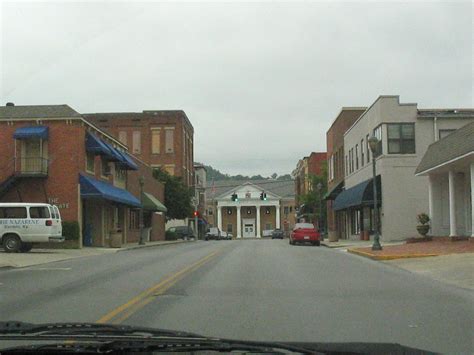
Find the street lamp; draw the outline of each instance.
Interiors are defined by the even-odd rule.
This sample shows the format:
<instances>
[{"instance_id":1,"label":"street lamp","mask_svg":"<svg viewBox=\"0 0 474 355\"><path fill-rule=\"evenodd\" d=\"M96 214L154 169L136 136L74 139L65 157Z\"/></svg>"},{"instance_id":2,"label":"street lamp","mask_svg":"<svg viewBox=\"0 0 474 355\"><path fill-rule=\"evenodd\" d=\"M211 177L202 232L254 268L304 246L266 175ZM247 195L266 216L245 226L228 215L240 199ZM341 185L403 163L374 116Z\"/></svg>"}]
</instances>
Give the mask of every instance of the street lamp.
<instances>
[{"instance_id":1,"label":"street lamp","mask_svg":"<svg viewBox=\"0 0 474 355\"><path fill-rule=\"evenodd\" d=\"M143 230L144 232L144 220L143 199L143 195L144 177L140 176L139 180L140 192L140 205L141 203L139 214L139 234L140 232L139 241L139 245L143 245L145 244L144 235Z\"/></svg>"},{"instance_id":2,"label":"street lamp","mask_svg":"<svg viewBox=\"0 0 474 355\"><path fill-rule=\"evenodd\" d=\"M323 186L321 182L319 182L316 187L319 192L319 231L322 239L322 237L323 237L321 233L322 217L322 188Z\"/></svg>"},{"instance_id":3,"label":"street lamp","mask_svg":"<svg viewBox=\"0 0 474 355\"><path fill-rule=\"evenodd\" d=\"M379 225L378 218L378 200L377 196L376 175L376 168L375 157L377 146L379 142L378 138L374 136L371 136L368 141L369 146L372 153L373 184L373 196L374 202L373 200L374 216L374 241L372 246L372 250L382 250L382 247L380 243Z\"/></svg>"}]
</instances>

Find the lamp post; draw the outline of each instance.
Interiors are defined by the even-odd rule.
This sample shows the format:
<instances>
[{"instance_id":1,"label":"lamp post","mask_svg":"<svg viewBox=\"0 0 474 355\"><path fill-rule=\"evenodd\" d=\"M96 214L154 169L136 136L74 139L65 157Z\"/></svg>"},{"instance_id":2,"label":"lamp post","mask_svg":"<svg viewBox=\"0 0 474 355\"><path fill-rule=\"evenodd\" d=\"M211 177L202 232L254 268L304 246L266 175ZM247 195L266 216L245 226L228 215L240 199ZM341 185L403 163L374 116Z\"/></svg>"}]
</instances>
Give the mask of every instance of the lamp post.
<instances>
[{"instance_id":1,"label":"lamp post","mask_svg":"<svg viewBox=\"0 0 474 355\"><path fill-rule=\"evenodd\" d=\"M319 182L316 187L319 192L319 220L318 227L319 225L319 230L321 237L322 239L323 237L321 233L322 219L322 188L323 186L321 182Z\"/></svg>"},{"instance_id":2,"label":"lamp post","mask_svg":"<svg viewBox=\"0 0 474 355\"><path fill-rule=\"evenodd\" d=\"M143 195L144 177L140 176L139 180L140 192L140 205L141 203L139 214L139 234L140 232L139 241L139 245L144 245L145 243L143 232L144 232L144 220L143 199Z\"/></svg>"},{"instance_id":3,"label":"lamp post","mask_svg":"<svg viewBox=\"0 0 474 355\"><path fill-rule=\"evenodd\" d=\"M372 184L373 182L373 196L374 202L373 200L374 218L374 241L372 246L372 250L382 250L382 247L380 243L379 225L378 216L379 212L378 211L378 202L376 180L376 166L375 157L377 146L379 142L378 138L374 136L371 136L368 141L370 149L372 153L372 159L373 179Z\"/></svg>"}]
</instances>

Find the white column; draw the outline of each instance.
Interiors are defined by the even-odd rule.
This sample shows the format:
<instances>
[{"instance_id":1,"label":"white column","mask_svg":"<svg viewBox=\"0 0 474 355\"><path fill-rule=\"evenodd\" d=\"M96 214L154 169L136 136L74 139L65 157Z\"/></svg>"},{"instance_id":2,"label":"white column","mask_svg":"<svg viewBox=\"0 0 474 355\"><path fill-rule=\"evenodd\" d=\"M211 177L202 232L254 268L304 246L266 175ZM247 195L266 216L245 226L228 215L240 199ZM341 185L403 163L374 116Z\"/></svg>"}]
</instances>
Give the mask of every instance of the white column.
<instances>
[{"instance_id":1,"label":"white column","mask_svg":"<svg viewBox=\"0 0 474 355\"><path fill-rule=\"evenodd\" d=\"M217 222L219 230L222 231L222 207L220 206L218 206L217 211Z\"/></svg>"},{"instance_id":2,"label":"white column","mask_svg":"<svg viewBox=\"0 0 474 355\"><path fill-rule=\"evenodd\" d=\"M260 221L260 205L257 205L256 208L256 236L257 238L261 238L260 225L261 224Z\"/></svg>"},{"instance_id":3,"label":"white column","mask_svg":"<svg viewBox=\"0 0 474 355\"><path fill-rule=\"evenodd\" d=\"M241 218L241 206L237 206L237 227L236 238L240 238L242 237L241 232L241 227L242 223Z\"/></svg>"},{"instance_id":4,"label":"white column","mask_svg":"<svg viewBox=\"0 0 474 355\"><path fill-rule=\"evenodd\" d=\"M471 237L474 237L474 162L472 162L470 166L470 178L471 196Z\"/></svg>"},{"instance_id":5,"label":"white column","mask_svg":"<svg viewBox=\"0 0 474 355\"><path fill-rule=\"evenodd\" d=\"M431 220L431 236L434 232L433 229L436 218L434 215L434 178L431 174L428 177L428 188L429 208L429 216Z\"/></svg>"},{"instance_id":6,"label":"white column","mask_svg":"<svg viewBox=\"0 0 474 355\"><path fill-rule=\"evenodd\" d=\"M450 225L450 237L458 236L457 235L456 214L456 210L455 189L455 174L453 170L449 170L449 203Z\"/></svg>"},{"instance_id":7,"label":"white column","mask_svg":"<svg viewBox=\"0 0 474 355\"><path fill-rule=\"evenodd\" d=\"M275 228L278 229L280 228L280 205L277 205L275 206L276 210L276 219Z\"/></svg>"}]
</instances>

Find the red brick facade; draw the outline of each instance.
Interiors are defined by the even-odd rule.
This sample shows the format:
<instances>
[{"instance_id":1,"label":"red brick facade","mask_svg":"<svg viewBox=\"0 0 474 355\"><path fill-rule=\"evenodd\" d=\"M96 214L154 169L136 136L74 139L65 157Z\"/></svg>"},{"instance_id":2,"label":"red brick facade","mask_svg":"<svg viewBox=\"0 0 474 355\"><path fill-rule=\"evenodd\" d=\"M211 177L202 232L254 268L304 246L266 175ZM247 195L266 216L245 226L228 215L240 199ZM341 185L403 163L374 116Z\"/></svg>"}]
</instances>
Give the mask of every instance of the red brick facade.
<instances>
[{"instance_id":1,"label":"red brick facade","mask_svg":"<svg viewBox=\"0 0 474 355\"><path fill-rule=\"evenodd\" d=\"M140 113L99 113L83 115L86 119L92 122L98 127L108 132L128 146L130 151L143 161L153 167L159 167L169 172L173 175L182 177L183 182L189 186L194 185L194 129L184 111L144 111ZM152 134L157 134L159 138L159 148L153 151L152 144ZM171 134L173 138L172 150L166 145ZM133 139L140 135L139 143Z\"/></svg>"},{"instance_id":2,"label":"red brick facade","mask_svg":"<svg viewBox=\"0 0 474 355\"><path fill-rule=\"evenodd\" d=\"M326 134L327 148L328 170L333 172L328 174L328 191L329 193L339 185L344 182L345 174L344 149L344 133L350 128L366 109L365 107L355 108L343 108L334 121ZM340 231L344 228L345 222L337 219L336 213L332 210L333 199L327 199L327 216L328 232L330 240L337 240L340 236L336 234L336 230ZM336 228L338 224L340 228Z\"/></svg>"},{"instance_id":3,"label":"red brick facade","mask_svg":"<svg viewBox=\"0 0 474 355\"><path fill-rule=\"evenodd\" d=\"M101 156L94 156L94 172L86 170L86 132L90 132L112 145L125 151L126 147L112 137L96 129L81 117L73 117L61 119L24 119L6 118L0 119L0 202L44 202L54 204L59 207L63 221L78 221L82 233L77 246L81 246L84 239L84 230L86 225L100 224L95 230L96 236L93 241L93 246L108 246L108 232L114 227L112 221L123 230L123 243L137 241L137 233L132 227L129 231L131 208L102 200L81 200L79 178L81 174L109 183L119 188L126 189L140 200L140 195L137 181L139 176L144 176L145 180L144 190L163 202L164 198L164 185L152 178L152 169L142 162L136 161L139 171L128 170L124 180L116 181L115 164L109 163L111 170L109 176L101 176ZM44 164L44 172L31 177L22 166L28 159L25 154L27 140L14 139L14 133L18 128L39 125L48 127L48 138L43 141L36 140L41 156L33 159ZM153 213L149 218L152 225L151 240L164 240L164 216ZM4 183L13 176L16 178L11 186ZM6 186L5 191L1 190L2 186Z\"/></svg>"}]
</instances>

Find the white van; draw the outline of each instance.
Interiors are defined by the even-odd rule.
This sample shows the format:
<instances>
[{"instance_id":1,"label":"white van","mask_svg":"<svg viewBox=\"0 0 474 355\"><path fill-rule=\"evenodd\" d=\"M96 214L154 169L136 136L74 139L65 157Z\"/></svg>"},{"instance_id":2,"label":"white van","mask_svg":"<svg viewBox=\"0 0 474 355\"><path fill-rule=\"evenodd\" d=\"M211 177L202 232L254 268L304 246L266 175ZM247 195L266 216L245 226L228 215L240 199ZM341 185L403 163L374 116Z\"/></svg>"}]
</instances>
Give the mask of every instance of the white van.
<instances>
[{"instance_id":1,"label":"white van","mask_svg":"<svg viewBox=\"0 0 474 355\"><path fill-rule=\"evenodd\" d=\"M58 207L43 203L0 203L0 242L7 253L14 252L26 252L30 251L34 243L45 242L63 242L61 218Z\"/></svg>"}]
</instances>

